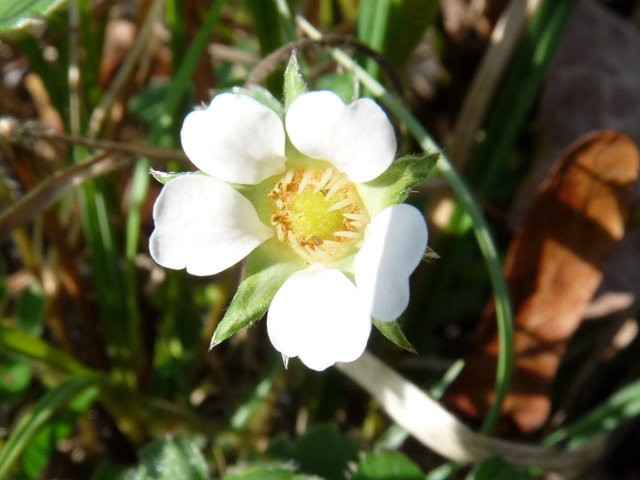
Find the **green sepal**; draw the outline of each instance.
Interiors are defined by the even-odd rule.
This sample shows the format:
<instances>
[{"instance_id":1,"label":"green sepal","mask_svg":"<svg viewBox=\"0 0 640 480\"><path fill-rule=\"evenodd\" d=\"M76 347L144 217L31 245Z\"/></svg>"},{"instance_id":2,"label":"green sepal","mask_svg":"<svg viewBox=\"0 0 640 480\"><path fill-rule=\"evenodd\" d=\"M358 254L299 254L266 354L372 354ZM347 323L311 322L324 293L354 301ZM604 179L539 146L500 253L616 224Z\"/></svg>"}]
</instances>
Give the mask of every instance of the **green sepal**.
<instances>
[{"instance_id":1,"label":"green sepal","mask_svg":"<svg viewBox=\"0 0 640 480\"><path fill-rule=\"evenodd\" d=\"M170 181L180 176L185 175L192 174L195 172L165 172L156 170L150 167L149 172L153 178L159 182L164 185Z\"/></svg>"},{"instance_id":2,"label":"green sepal","mask_svg":"<svg viewBox=\"0 0 640 480\"><path fill-rule=\"evenodd\" d=\"M260 246L247 257L247 261L244 279L240 284L223 318L217 327L211 339L210 348L214 347L243 328L249 326L264 315L276 293L288 277L305 266L301 261L285 255L275 239L271 239Z\"/></svg>"},{"instance_id":3,"label":"green sepal","mask_svg":"<svg viewBox=\"0 0 640 480\"><path fill-rule=\"evenodd\" d=\"M408 340L402 331L398 321L386 322L372 317L372 323L383 335L397 346L413 354L417 354L417 352L413 346Z\"/></svg>"},{"instance_id":4,"label":"green sepal","mask_svg":"<svg viewBox=\"0 0 640 480\"><path fill-rule=\"evenodd\" d=\"M413 155L402 157L394 161L390 167L382 175L371 181L357 185L358 191L366 206L369 213L372 217L388 206L404 202L413 187L419 184L427 178L437 162L440 153L425 154L419 155Z\"/></svg>"},{"instance_id":5,"label":"green sepal","mask_svg":"<svg viewBox=\"0 0 640 480\"><path fill-rule=\"evenodd\" d=\"M297 52L294 48L291 55L284 74L284 88L285 110L286 111L295 99L302 94L307 92L308 90L307 86L301 73L297 57Z\"/></svg>"},{"instance_id":6,"label":"green sepal","mask_svg":"<svg viewBox=\"0 0 640 480\"><path fill-rule=\"evenodd\" d=\"M283 104L265 88L259 85L253 84L247 88L243 87L232 87L231 92L235 94L243 94L251 97L271 109L282 119L284 117Z\"/></svg>"}]
</instances>

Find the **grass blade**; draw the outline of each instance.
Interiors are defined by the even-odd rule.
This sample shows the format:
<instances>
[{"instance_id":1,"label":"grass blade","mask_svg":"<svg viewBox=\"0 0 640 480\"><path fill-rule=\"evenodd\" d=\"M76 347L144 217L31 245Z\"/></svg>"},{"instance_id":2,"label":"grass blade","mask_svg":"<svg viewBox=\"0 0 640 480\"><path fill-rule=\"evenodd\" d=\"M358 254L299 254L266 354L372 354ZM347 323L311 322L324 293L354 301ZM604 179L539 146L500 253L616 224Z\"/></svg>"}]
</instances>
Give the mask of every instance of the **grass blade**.
<instances>
[{"instance_id":1,"label":"grass blade","mask_svg":"<svg viewBox=\"0 0 640 480\"><path fill-rule=\"evenodd\" d=\"M21 418L8 440L0 451L0 478L5 478L6 474L30 441L37 433L52 417L60 408L81 392L103 381L104 377L92 374L74 377L51 390L41 397L32 410Z\"/></svg>"}]
</instances>

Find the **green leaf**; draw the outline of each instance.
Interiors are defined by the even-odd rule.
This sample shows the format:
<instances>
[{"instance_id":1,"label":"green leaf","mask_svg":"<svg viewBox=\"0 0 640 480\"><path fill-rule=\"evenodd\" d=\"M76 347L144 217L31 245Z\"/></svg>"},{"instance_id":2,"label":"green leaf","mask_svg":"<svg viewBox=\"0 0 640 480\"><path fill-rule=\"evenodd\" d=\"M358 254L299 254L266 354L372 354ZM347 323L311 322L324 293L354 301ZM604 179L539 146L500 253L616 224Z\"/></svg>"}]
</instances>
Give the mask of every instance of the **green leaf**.
<instances>
[{"instance_id":1,"label":"green leaf","mask_svg":"<svg viewBox=\"0 0 640 480\"><path fill-rule=\"evenodd\" d=\"M599 405L579 419L571 424L559 429L547 438L543 444L551 446L568 440L569 449L580 448L594 438L617 428L625 421L640 415L640 380L636 380L613 394Z\"/></svg>"},{"instance_id":2,"label":"green leaf","mask_svg":"<svg viewBox=\"0 0 640 480\"><path fill-rule=\"evenodd\" d=\"M225 476L223 480L321 480L317 477L311 477L304 475L298 475L291 471L282 467L268 466L262 466L258 467L252 467L241 472L236 472Z\"/></svg>"},{"instance_id":3,"label":"green leaf","mask_svg":"<svg viewBox=\"0 0 640 480\"><path fill-rule=\"evenodd\" d=\"M491 457L480 462L472 471L467 478L467 480L524 480L526 477L524 471L517 467L507 462L500 457Z\"/></svg>"},{"instance_id":4,"label":"green leaf","mask_svg":"<svg viewBox=\"0 0 640 480\"><path fill-rule=\"evenodd\" d=\"M423 37L426 30L435 20L441 3L437 0L392 0L388 16L387 28L384 37L382 53L395 67L401 68L409 58L415 48Z\"/></svg>"},{"instance_id":5,"label":"green leaf","mask_svg":"<svg viewBox=\"0 0 640 480\"><path fill-rule=\"evenodd\" d=\"M37 335L40 333L45 309L45 298L40 290L33 286L22 291L18 299L17 315L21 329L33 335Z\"/></svg>"},{"instance_id":6,"label":"green leaf","mask_svg":"<svg viewBox=\"0 0 640 480\"><path fill-rule=\"evenodd\" d=\"M23 28L29 25L39 22L56 8L65 3L64 0L5 0L0 3L0 33Z\"/></svg>"},{"instance_id":7,"label":"green leaf","mask_svg":"<svg viewBox=\"0 0 640 480\"><path fill-rule=\"evenodd\" d=\"M397 346L414 354L417 353L414 347L408 340L402 331L398 321L386 322L373 318L373 324L383 335Z\"/></svg>"},{"instance_id":8,"label":"green leaf","mask_svg":"<svg viewBox=\"0 0 640 480\"><path fill-rule=\"evenodd\" d=\"M385 452L368 454L361 460L352 479L355 480L422 480L424 476L423 472L414 463L401 453L396 451L389 451Z\"/></svg>"},{"instance_id":9,"label":"green leaf","mask_svg":"<svg viewBox=\"0 0 640 480\"><path fill-rule=\"evenodd\" d=\"M207 480L211 478L207 463L201 451L200 442L195 437L176 437L168 440L151 443L141 451L141 462L135 467L128 469L119 476L118 480Z\"/></svg>"},{"instance_id":10,"label":"green leaf","mask_svg":"<svg viewBox=\"0 0 640 480\"><path fill-rule=\"evenodd\" d=\"M11 328L0 325L0 349L26 356L34 360L41 362L51 368L54 368L67 373L87 373L88 369L74 358L62 351L51 345L37 336L31 335L18 328Z\"/></svg>"},{"instance_id":11,"label":"green leaf","mask_svg":"<svg viewBox=\"0 0 640 480\"><path fill-rule=\"evenodd\" d=\"M56 411L78 394L104 380L103 375L79 375L70 379L49 391L37 402L33 409L21 418L9 438L0 451L0 478L5 478L6 474L18 457L41 429L52 417Z\"/></svg>"},{"instance_id":12,"label":"green leaf","mask_svg":"<svg viewBox=\"0 0 640 480\"><path fill-rule=\"evenodd\" d=\"M0 358L0 393L0 403L4 404L8 404L18 399L30 384L32 367L30 363L24 359L13 356L6 359L4 353Z\"/></svg>"},{"instance_id":13,"label":"green leaf","mask_svg":"<svg viewBox=\"0 0 640 480\"><path fill-rule=\"evenodd\" d=\"M293 259L282 259L282 252L273 239L264 243L248 256L245 276L223 318L216 329L211 340L211 349L231 336L241 329L250 325L261 318L266 312L273 298L286 279L295 272L303 267L300 261Z\"/></svg>"},{"instance_id":14,"label":"green leaf","mask_svg":"<svg viewBox=\"0 0 640 480\"><path fill-rule=\"evenodd\" d=\"M297 57L297 53L294 49L292 53L284 74L284 87L285 109L286 111L293 101L302 94L308 91L306 84L301 73Z\"/></svg>"},{"instance_id":15,"label":"green leaf","mask_svg":"<svg viewBox=\"0 0 640 480\"><path fill-rule=\"evenodd\" d=\"M59 442L69 436L73 430L76 416L67 412L58 419L44 426L38 433L29 443L25 449L22 458L22 468L25 474L30 478L36 479L41 470L46 467Z\"/></svg>"},{"instance_id":16,"label":"green leaf","mask_svg":"<svg viewBox=\"0 0 640 480\"><path fill-rule=\"evenodd\" d=\"M346 474L349 470L349 464L358 460L358 455L360 448L359 444L350 438L342 434L332 425L320 425L311 428L296 442L289 446L280 444L279 450L286 453L287 457L293 459L299 467L298 471L307 474L313 474L318 475L328 480L346 480Z\"/></svg>"},{"instance_id":17,"label":"green leaf","mask_svg":"<svg viewBox=\"0 0 640 480\"><path fill-rule=\"evenodd\" d=\"M393 162L389 169L377 178L369 182L357 185L358 191L362 198L369 213L372 217L388 206L401 203L406 199L412 188L426 179L437 162L439 153L414 156L407 156L400 158Z\"/></svg>"}]
</instances>

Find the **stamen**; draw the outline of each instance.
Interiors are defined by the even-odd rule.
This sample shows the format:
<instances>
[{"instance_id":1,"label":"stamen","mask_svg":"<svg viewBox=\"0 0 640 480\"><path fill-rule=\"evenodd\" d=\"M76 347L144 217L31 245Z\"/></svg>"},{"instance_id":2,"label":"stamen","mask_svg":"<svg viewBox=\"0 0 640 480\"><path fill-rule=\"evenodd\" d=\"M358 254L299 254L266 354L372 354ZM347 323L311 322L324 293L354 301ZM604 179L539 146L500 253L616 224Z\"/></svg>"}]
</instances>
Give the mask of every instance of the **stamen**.
<instances>
[{"instance_id":1,"label":"stamen","mask_svg":"<svg viewBox=\"0 0 640 480\"><path fill-rule=\"evenodd\" d=\"M283 183L288 184L290 183L293 178L293 176L295 172L294 170L289 170L285 173L285 177L283 179ZM279 183L278 187L280 190L282 188L280 184Z\"/></svg>"},{"instance_id":2,"label":"stamen","mask_svg":"<svg viewBox=\"0 0 640 480\"><path fill-rule=\"evenodd\" d=\"M327 194L327 198L331 198L332 196L336 194L337 191L348 183L348 181L347 177L343 177L343 178L334 183L334 185L330 187L330 189Z\"/></svg>"},{"instance_id":3,"label":"stamen","mask_svg":"<svg viewBox=\"0 0 640 480\"><path fill-rule=\"evenodd\" d=\"M329 248L331 249L335 249L342 248L344 242L340 241L328 240L324 240L324 246Z\"/></svg>"},{"instance_id":4,"label":"stamen","mask_svg":"<svg viewBox=\"0 0 640 480\"><path fill-rule=\"evenodd\" d=\"M359 238L362 236L360 232L346 231L339 231L334 233L334 235L340 237L355 238Z\"/></svg>"},{"instance_id":5,"label":"stamen","mask_svg":"<svg viewBox=\"0 0 640 480\"><path fill-rule=\"evenodd\" d=\"M287 237L288 242L292 249L299 255L303 257L303 258L307 256L307 252L301 247L298 244L297 240L294 235L293 232L289 231Z\"/></svg>"},{"instance_id":6,"label":"stamen","mask_svg":"<svg viewBox=\"0 0 640 480\"><path fill-rule=\"evenodd\" d=\"M320 262L326 264L330 264L349 254L358 241L362 239L364 230L369 221L369 217L355 186L344 173L331 167L324 168L292 169L287 171L267 196L273 201L273 209L270 215L271 224L274 226L277 240L286 244L309 264Z\"/></svg>"},{"instance_id":7,"label":"stamen","mask_svg":"<svg viewBox=\"0 0 640 480\"><path fill-rule=\"evenodd\" d=\"M303 175L301 180L298 186L298 191L299 193L303 191L307 186L312 178L314 171L312 170L306 170Z\"/></svg>"},{"instance_id":8,"label":"stamen","mask_svg":"<svg viewBox=\"0 0 640 480\"><path fill-rule=\"evenodd\" d=\"M350 198L346 198L342 200L333 204L326 212L330 212L341 209L353 203L353 200Z\"/></svg>"},{"instance_id":9,"label":"stamen","mask_svg":"<svg viewBox=\"0 0 640 480\"><path fill-rule=\"evenodd\" d=\"M346 218L353 221L357 221L362 222L367 220L368 216L361 213L354 213L344 212L343 215Z\"/></svg>"},{"instance_id":10,"label":"stamen","mask_svg":"<svg viewBox=\"0 0 640 480\"><path fill-rule=\"evenodd\" d=\"M332 167L328 167L325 171L322 177L316 186L316 187L313 192L317 192L324 188L327 184L333 175L334 172Z\"/></svg>"}]
</instances>

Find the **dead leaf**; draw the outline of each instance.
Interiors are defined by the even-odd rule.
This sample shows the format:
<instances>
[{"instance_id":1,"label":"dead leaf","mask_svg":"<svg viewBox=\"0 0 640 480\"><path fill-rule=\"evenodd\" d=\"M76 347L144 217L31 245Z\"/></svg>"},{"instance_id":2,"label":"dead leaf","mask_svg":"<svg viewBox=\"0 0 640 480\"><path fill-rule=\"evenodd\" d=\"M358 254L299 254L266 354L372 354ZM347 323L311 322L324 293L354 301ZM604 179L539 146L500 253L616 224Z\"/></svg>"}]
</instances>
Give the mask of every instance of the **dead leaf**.
<instances>
[{"instance_id":1,"label":"dead leaf","mask_svg":"<svg viewBox=\"0 0 640 480\"><path fill-rule=\"evenodd\" d=\"M585 0L578 3L548 70L538 109L535 152L529 173L520 187L509 217L509 223L514 228L520 226L540 184L560 158L567 145L588 132L601 129L615 129L627 134L635 143L640 144L640 40L640 31L636 25L611 11L599 2Z\"/></svg>"},{"instance_id":2,"label":"dead leaf","mask_svg":"<svg viewBox=\"0 0 640 480\"><path fill-rule=\"evenodd\" d=\"M522 227L515 235L505 260L505 275L509 284L515 315L515 349L516 355L512 385L503 407L504 418L524 433L535 431L544 424L550 411L550 389L567 342L579 324L587 306L602 279L604 265L617 243L623 236L630 196L637 178L639 165L638 150L628 137L616 131L599 131L581 138L570 147L540 190ZM493 309L489 306L480 323L479 340L467 359L467 366L448 394L449 403L473 417L483 416L492 400L496 369L497 339Z\"/></svg>"}]
</instances>

